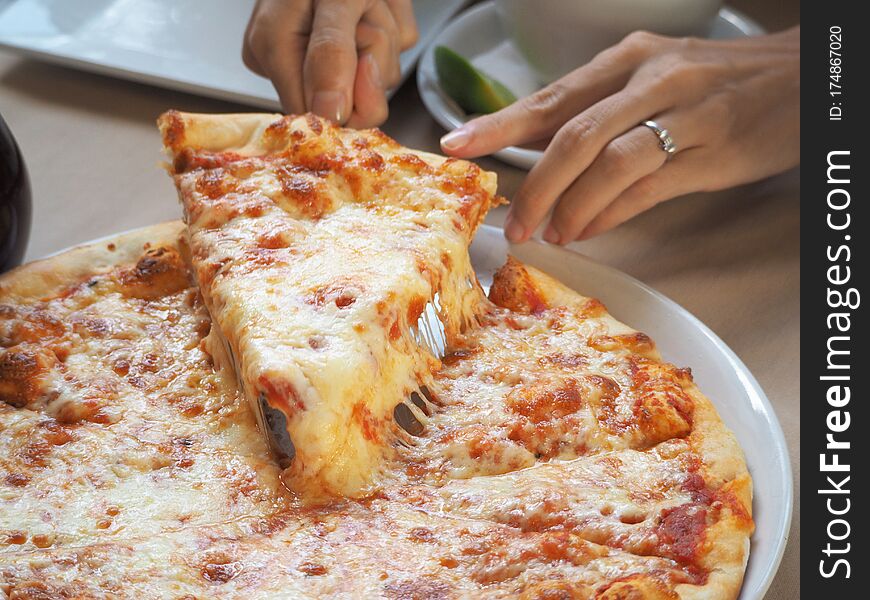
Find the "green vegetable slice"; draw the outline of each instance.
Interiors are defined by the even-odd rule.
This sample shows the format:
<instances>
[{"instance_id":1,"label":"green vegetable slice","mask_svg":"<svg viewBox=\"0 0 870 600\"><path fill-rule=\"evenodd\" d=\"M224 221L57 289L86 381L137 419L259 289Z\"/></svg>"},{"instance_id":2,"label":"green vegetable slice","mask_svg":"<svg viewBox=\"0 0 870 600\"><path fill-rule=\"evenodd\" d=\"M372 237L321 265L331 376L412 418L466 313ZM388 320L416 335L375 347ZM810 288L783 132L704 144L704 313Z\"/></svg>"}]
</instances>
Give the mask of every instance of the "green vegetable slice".
<instances>
[{"instance_id":1,"label":"green vegetable slice","mask_svg":"<svg viewBox=\"0 0 870 600\"><path fill-rule=\"evenodd\" d=\"M487 114L497 111L516 101L516 96L500 82L475 68L468 60L452 50L444 46L437 46L434 52L435 64L440 86L464 110L469 113L476 113Z\"/></svg>"}]
</instances>

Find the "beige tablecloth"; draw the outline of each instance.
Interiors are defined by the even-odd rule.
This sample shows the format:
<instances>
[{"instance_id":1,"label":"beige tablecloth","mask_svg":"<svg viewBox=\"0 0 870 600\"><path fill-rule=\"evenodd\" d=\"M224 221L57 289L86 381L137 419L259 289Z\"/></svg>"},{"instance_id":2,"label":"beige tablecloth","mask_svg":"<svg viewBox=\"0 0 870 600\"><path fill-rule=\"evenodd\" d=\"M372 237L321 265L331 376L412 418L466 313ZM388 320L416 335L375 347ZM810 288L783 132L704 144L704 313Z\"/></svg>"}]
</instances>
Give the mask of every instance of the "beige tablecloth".
<instances>
[{"instance_id":1,"label":"beige tablecloth","mask_svg":"<svg viewBox=\"0 0 870 600\"><path fill-rule=\"evenodd\" d=\"M758 379L776 409L790 447L797 493L799 489L799 266L799 173L794 171L767 181L720 193L695 195L666 203L610 233L572 247L580 252L627 272L671 297L711 327L742 359ZM179 217L180 212L172 182L159 168L160 144L153 120L166 108L221 112L249 109L203 98L28 61L0 51L0 110L18 139L31 173L35 208L27 261L95 237ZM406 145L435 151L442 129L425 113L412 80L393 99L386 131ZM769 593L768 600L792 600L799 597L799 499L796 492L793 524L782 567ZM797 2L747 3L746 11L772 30L798 22ZM525 173L494 160L482 160L483 167L499 172L501 192L510 198ZM487 221L500 225L505 209L496 209Z\"/></svg>"}]
</instances>

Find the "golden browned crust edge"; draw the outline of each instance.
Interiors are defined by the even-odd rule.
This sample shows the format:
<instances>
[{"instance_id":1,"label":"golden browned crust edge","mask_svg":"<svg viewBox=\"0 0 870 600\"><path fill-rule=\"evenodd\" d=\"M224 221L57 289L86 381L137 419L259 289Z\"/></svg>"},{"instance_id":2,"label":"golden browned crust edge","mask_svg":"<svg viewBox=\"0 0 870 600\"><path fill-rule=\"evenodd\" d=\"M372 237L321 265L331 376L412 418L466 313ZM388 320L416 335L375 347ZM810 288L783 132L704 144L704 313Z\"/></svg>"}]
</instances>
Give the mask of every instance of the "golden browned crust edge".
<instances>
[{"instance_id":1,"label":"golden browned crust edge","mask_svg":"<svg viewBox=\"0 0 870 600\"><path fill-rule=\"evenodd\" d=\"M498 276L503 284L509 284L513 289L507 293L518 293L524 286L533 285L533 293L548 307L554 307L563 306L583 313L591 303L595 303L602 308L605 314L594 318L604 324L610 336L627 336L639 333L635 329L615 319L606 311L606 307L597 300L581 294L565 285L551 276L508 255L505 263L499 270ZM662 360L653 343L650 348L641 353L645 356L657 360Z\"/></svg>"},{"instance_id":2,"label":"golden browned crust edge","mask_svg":"<svg viewBox=\"0 0 870 600\"><path fill-rule=\"evenodd\" d=\"M179 248L179 241L184 225L179 221L172 221L138 229L103 239L97 242L78 246L56 255L25 264L0 276L0 303L10 303L36 301L53 296L73 284L94 275L106 272L118 266L136 262L148 243L152 247L164 245Z\"/></svg>"},{"instance_id":3,"label":"golden browned crust edge","mask_svg":"<svg viewBox=\"0 0 870 600\"><path fill-rule=\"evenodd\" d=\"M708 580L704 586L683 585L678 588L681 597L686 599L727 598L736 598L741 588L750 550L750 537L754 529L754 524L745 522L745 518L752 518L752 480L748 470L743 452L733 433L723 422L714 404L693 383L683 387L695 403L693 430L689 437L690 444L705 464L705 479L712 489L732 494L739 505L730 508L729 516L707 530L702 564L711 571Z\"/></svg>"},{"instance_id":4,"label":"golden browned crust edge","mask_svg":"<svg viewBox=\"0 0 870 600\"><path fill-rule=\"evenodd\" d=\"M171 110L161 114L157 121L165 148L174 153L186 148L211 152L235 152L247 156L255 156L267 153L272 150L263 144L265 130L272 123L285 117L277 113L240 113L218 114L188 113Z\"/></svg>"},{"instance_id":5,"label":"golden browned crust edge","mask_svg":"<svg viewBox=\"0 0 870 600\"><path fill-rule=\"evenodd\" d=\"M311 123L319 123L322 128L334 128L341 137L362 137L374 142L382 149L394 154L413 154L434 168L441 168L448 159L466 169L473 163L459 159L449 159L445 156L413 149L404 146L377 129L355 130L338 127L329 121L311 114L286 116L278 113L236 113L220 114L188 113L171 110L162 114L157 121L165 148L173 157L185 149L210 152L232 152L244 156L262 156L276 151L275 139L268 134L269 127L289 118L291 127L312 132ZM506 202L503 198L497 197L497 174L480 169L481 186L493 197L493 206Z\"/></svg>"},{"instance_id":6,"label":"golden browned crust edge","mask_svg":"<svg viewBox=\"0 0 870 600\"><path fill-rule=\"evenodd\" d=\"M692 432L688 438L691 446L704 462L706 481L711 488L732 493L740 506L732 507L729 516L707 530L702 565L710 571L707 582L700 586L685 584L678 586L677 591L684 599L736 598L741 588L750 548L750 539L754 526L747 527L739 511L752 518L752 482L743 453L733 433L726 427L712 402L698 388L693 381L683 387L696 404ZM549 307L564 306L580 310L591 299L566 286L552 277L508 255L506 262L497 275L510 290L506 293L518 292L531 281L537 296ZM598 319L605 324L610 335L632 333L637 331L607 314ZM655 358L662 360L656 350Z\"/></svg>"}]
</instances>

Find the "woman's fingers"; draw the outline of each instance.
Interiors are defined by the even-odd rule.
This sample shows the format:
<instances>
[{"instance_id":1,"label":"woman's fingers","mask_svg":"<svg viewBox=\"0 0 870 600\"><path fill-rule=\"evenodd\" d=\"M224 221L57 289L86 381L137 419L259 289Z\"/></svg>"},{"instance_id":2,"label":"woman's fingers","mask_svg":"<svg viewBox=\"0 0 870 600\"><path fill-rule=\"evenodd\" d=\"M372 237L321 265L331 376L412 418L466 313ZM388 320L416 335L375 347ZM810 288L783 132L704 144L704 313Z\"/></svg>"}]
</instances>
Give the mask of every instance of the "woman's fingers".
<instances>
[{"instance_id":1,"label":"woman's fingers","mask_svg":"<svg viewBox=\"0 0 870 600\"><path fill-rule=\"evenodd\" d=\"M357 67L356 29L365 8L362 0L320 0L316 5L303 66L305 104L312 112L342 124L350 115L353 104L353 91Z\"/></svg>"},{"instance_id":2,"label":"woman's fingers","mask_svg":"<svg viewBox=\"0 0 870 600\"><path fill-rule=\"evenodd\" d=\"M365 53L371 54L378 64L380 75L386 89L397 85L401 78L399 39L399 30L393 15L385 2L379 0L368 10L356 29L356 35L357 51L360 56Z\"/></svg>"},{"instance_id":3,"label":"woman's fingers","mask_svg":"<svg viewBox=\"0 0 870 600\"><path fill-rule=\"evenodd\" d=\"M278 95L282 106L287 113L301 114L307 111L303 90L302 64L304 60L307 42L307 37L295 36L289 36L274 48L274 54L264 66L264 75L270 79Z\"/></svg>"},{"instance_id":4,"label":"woman's fingers","mask_svg":"<svg viewBox=\"0 0 870 600\"><path fill-rule=\"evenodd\" d=\"M257 73L271 79L285 111L293 113L301 113L307 111L303 89L302 68L308 41L308 33L312 16L310 5L305 2L288 3L276 0L260 0L253 11L245 32L242 54L243 61L248 68Z\"/></svg>"},{"instance_id":5,"label":"woman's fingers","mask_svg":"<svg viewBox=\"0 0 870 600\"><path fill-rule=\"evenodd\" d=\"M441 146L447 153L458 157L467 158L489 154L505 147L549 138L568 120L598 102L622 89L629 80L637 64L638 56L615 48L604 52L587 64L535 93L522 99L495 113L474 119L444 136L441 141Z\"/></svg>"},{"instance_id":6,"label":"woman's fingers","mask_svg":"<svg viewBox=\"0 0 870 600\"><path fill-rule=\"evenodd\" d=\"M662 200L661 193L676 193L678 182L672 180L674 173L681 172L696 155L693 149L716 135L716 126L708 121L709 112L703 106L685 110L671 111L655 117L654 122L669 135L678 152L670 161L657 132L646 125L638 126L608 143L589 168L576 179L562 196L553 211L550 223L543 234L547 242L565 244L582 237L586 238L624 221L647 207L646 202L656 203ZM649 194L649 198L642 197L645 192Z\"/></svg>"},{"instance_id":7,"label":"woman's fingers","mask_svg":"<svg viewBox=\"0 0 870 600\"><path fill-rule=\"evenodd\" d=\"M246 32L244 36L242 51L242 56L243 64L251 71L263 77L268 77L266 70L262 65L256 55L252 47L252 36L250 32L251 28L251 22L249 21Z\"/></svg>"},{"instance_id":8,"label":"woman's fingers","mask_svg":"<svg viewBox=\"0 0 870 600\"><path fill-rule=\"evenodd\" d=\"M660 168L668 157L661 149L659 140L648 128L641 126L634 128L608 143L598 155L590 166L567 188L554 209L550 223L544 233L544 239L551 243L563 244L574 240L599 213L603 210L624 190L638 180Z\"/></svg>"},{"instance_id":9,"label":"woman's fingers","mask_svg":"<svg viewBox=\"0 0 870 600\"><path fill-rule=\"evenodd\" d=\"M799 34L798 30L785 34L792 42L780 48L778 36L767 36L756 42L716 42L693 39L674 39L642 33L633 34L615 48L606 51L589 65L609 65L592 77L587 66L540 93L492 115L472 121L442 138L442 148L451 155L465 157L489 153L506 146L541 139L557 129L543 156L518 190L505 222L505 235L513 242L524 242L552 209L553 217L544 238L560 243L589 237L616 225L664 199L692 191L719 188L758 179L794 165L799 151L797 122L799 79L796 75ZM674 160L661 167L667 157L656 132L638 125L651 118L670 130L679 152Z\"/></svg>"},{"instance_id":10,"label":"woman's fingers","mask_svg":"<svg viewBox=\"0 0 870 600\"><path fill-rule=\"evenodd\" d=\"M388 117L388 106L386 96L386 90L396 85L401 79L398 44L398 28L393 16L385 2L377 2L358 25L356 30L357 50L360 55L353 93L353 111L346 125L358 128L373 127L381 124Z\"/></svg>"},{"instance_id":11,"label":"woman's fingers","mask_svg":"<svg viewBox=\"0 0 870 600\"><path fill-rule=\"evenodd\" d=\"M645 125L638 126L620 138L609 144L592 166L572 184L553 213L551 222L545 233L545 239L554 243L567 243L579 239L586 239L617 225L663 200L689 190L685 185L695 178L675 176L686 174L687 165L697 165L697 148L703 144L716 143L720 125L713 117L717 114L703 103L692 108L673 111L655 117L653 121L668 134L677 151L669 160L656 131ZM596 182L596 172L610 169L626 173L613 175L613 180L621 179L620 185L608 186L609 179L602 183ZM608 166L606 156L610 151L613 155ZM652 169L644 168L650 164L658 165ZM627 163L623 168L618 165L620 161Z\"/></svg>"},{"instance_id":12,"label":"woman's fingers","mask_svg":"<svg viewBox=\"0 0 870 600\"><path fill-rule=\"evenodd\" d=\"M399 46L401 51L408 49L418 42L419 34L413 9L412 0L385 0L391 11L398 26L399 34Z\"/></svg>"},{"instance_id":13,"label":"woman's fingers","mask_svg":"<svg viewBox=\"0 0 870 600\"><path fill-rule=\"evenodd\" d=\"M374 127L385 121L388 115L388 104L384 93L384 89L379 72L379 67L377 62L371 54L364 54L359 60L354 90L354 110L347 123L347 127L360 128Z\"/></svg>"},{"instance_id":14,"label":"woman's fingers","mask_svg":"<svg viewBox=\"0 0 870 600\"><path fill-rule=\"evenodd\" d=\"M594 105L570 120L556 133L540 161L533 168L516 194L510 210L510 227L506 228L508 239L513 242L522 242L528 238L565 191L594 161L609 143L650 116L668 108L668 99L658 95L639 93L633 90L624 89Z\"/></svg>"},{"instance_id":15,"label":"woman's fingers","mask_svg":"<svg viewBox=\"0 0 870 600\"><path fill-rule=\"evenodd\" d=\"M271 79L286 111L300 113L308 110L339 123L345 123L353 116L354 122L368 126L380 124L386 114L385 90L397 85L401 78L400 52L404 45L412 43L417 34L410 0L258 0L246 31L243 55L244 63L254 71ZM368 56L377 64L360 65L362 55ZM356 98L357 90L363 90L365 96Z\"/></svg>"},{"instance_id":16,"label":"woman's fingers","mask_svg":"<svg viewBox=\"0 0 870 600\"><path fill-rule=\"evenodd\" d=\"M704 172L704 159L699 160L701 149L691 149L683 152L659 169L634 183L594 218L575 239L585 240L605 232L666 200L694 191L697 186L693 185L698 174Z\"/></svg>"}]
</instances>

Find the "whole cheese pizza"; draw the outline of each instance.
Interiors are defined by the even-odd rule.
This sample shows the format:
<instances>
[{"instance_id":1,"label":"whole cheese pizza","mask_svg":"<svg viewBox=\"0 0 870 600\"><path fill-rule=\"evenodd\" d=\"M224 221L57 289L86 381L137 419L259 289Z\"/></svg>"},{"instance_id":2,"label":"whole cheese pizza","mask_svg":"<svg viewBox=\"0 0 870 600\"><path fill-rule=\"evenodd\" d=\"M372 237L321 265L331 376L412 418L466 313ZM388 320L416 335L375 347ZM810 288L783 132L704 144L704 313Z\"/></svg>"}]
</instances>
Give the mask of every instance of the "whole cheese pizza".
<instances>
[{"instance_id":1,"label":"whole cheese pizza","mask_svg":"<svg viewBox=\"0 0 870 600\"><path fill-rule=\"evenodd\" d=\"M246 115L206 116L169 113L160 120L187 221L157 225L26 265L0 278L0 591L8 598L589 598L614 599L735 598L740 590L752 533L751 482L740 448L688 371L663 361L650 338L613 319L599 301L585 297L510 257L485 295L470 264L467 246L489 207L499 202L493 176L472 165L406 149L380 133L343 130L312 116ZM433 349L417 319L432 305L444 329L445 348Z\"/></svg>"}]
</instances>

